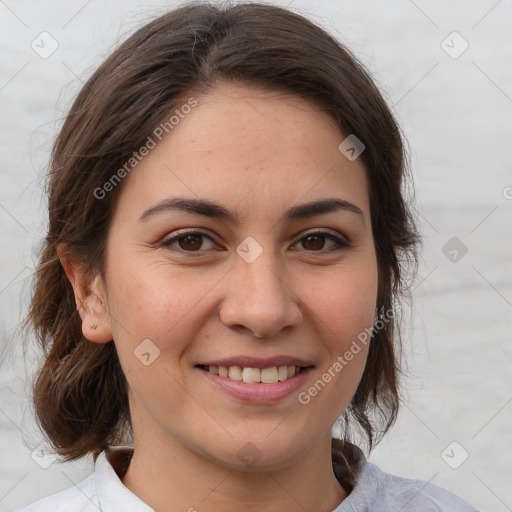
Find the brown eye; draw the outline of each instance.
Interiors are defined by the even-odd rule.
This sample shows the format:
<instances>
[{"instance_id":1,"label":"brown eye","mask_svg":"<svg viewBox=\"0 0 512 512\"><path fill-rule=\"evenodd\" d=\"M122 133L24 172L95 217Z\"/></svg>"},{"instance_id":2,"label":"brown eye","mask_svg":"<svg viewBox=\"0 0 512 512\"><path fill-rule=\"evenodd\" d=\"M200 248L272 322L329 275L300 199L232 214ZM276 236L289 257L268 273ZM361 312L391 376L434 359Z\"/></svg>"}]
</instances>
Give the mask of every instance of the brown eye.
<instances>
[{"instance_id":1,"label":"brown eye","mask_svg":"<svg viewBox=\"0 0 512 512\"><path fill-rule=\"evenodd\" d=\"M176 252L203 252L214 247L215 243L211 238L204 233L200 232L192 232L188 233L182 233L165 240L161 242L161 246Z\"/></svg>"},{"instance_id":2,"label":"brown eye","mask_svg":"<svg viewBox=\"0 0 512 512\"><path fill-rule=\"evenodd\" d=\"M310 233L305 236L296 242L296 244L301 244L302 248L308 252L329 252L346 249L350 246L349 242L343 238L339 237L327 232L316 232L314 233ZM330 242L329 246L325 245Z\"/></svg>"},{"instance_id":3,"label":"brown eye","mask_svg":"<svg viewBox=\"0 0 512 512\"><path fill-rule=\"evenodd\" d=\"M321 250L325 242L325 236L317 234L313 234L307 236L302 239L302 245L305 249L310 250Z\"/></svg>"},{"instance_id":4,"label":"brown eye","mask_svg":"<svg viewBox=\"0 0 512 512\"><path fill-rule=\"evenodd\" d=\"M186 250L190 250L194 251L200 249L202 243L202 236L197 234L189 234L178 238L178 244L182 249Z\"/></svg>"}]
</instances>

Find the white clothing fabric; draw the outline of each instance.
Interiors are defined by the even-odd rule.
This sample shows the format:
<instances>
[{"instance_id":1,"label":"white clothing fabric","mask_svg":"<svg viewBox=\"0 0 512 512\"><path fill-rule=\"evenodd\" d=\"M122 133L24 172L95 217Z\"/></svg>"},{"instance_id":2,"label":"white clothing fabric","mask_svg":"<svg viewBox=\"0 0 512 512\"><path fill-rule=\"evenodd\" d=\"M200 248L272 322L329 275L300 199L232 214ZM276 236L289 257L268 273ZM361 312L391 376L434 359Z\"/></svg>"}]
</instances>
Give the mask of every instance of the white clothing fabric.
<instances>
[{"instance_id":1,"label":"white clothing fabric","mask_svg":"<svg viewBox=\"0 0 512 512\"><path fill-rule=\"evenodd\" d=\"M375 465L367 462L363 452L358 449L359 458L358 463L359 471L356 483L348 497L332 512L478 512L475 508L453 494L439 487L423 481L404 478L385 473ZM21 510L21 512L155 512L152 508L143 502L124 485L103 451L96 460L94 473L76 486L38 501Z\"/></svg>"}]
</instances>

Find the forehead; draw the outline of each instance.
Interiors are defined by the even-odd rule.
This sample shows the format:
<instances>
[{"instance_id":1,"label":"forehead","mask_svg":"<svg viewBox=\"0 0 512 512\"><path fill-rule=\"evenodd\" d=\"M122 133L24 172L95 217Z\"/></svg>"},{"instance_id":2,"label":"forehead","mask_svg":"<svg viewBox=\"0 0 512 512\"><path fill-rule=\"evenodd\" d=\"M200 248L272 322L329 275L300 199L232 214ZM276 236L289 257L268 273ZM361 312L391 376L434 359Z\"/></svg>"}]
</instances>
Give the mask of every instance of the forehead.
<instances>
[{"instance_id":1,"label":"forehead","mask_svg":"<svg viewBox=\"0 0 512 512\"><path fill-rule=\"evenodd\" d=\"M185 109L173 118L172 128L168 125L166 134L126 178L118 207L139 215L150 205L172 196L199 197L213 199L250 218L256 209L271 218L296 203L334 195L356 203L363 210L369 209L366 171L361 159L350 161L339 151L338 146L346 137L332 117L316 105L297 96L276 91L264 91L241 85L226 84L208 93L192 97L197 103L192 109Z\"/></svg>"}]
</instances>

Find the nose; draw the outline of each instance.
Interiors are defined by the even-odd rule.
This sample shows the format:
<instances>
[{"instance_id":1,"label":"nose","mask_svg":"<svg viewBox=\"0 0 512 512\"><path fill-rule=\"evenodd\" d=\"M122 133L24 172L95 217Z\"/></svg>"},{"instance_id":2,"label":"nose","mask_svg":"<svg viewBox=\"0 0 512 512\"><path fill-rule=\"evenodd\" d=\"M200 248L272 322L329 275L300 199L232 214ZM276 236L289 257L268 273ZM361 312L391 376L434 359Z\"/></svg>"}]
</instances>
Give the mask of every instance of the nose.
<instances>
[{"instance_id":1,"label":"nose","mask_svg":"<svg viewBox=\"0 0 512 512\"><path fill-rule=\"evenodd\" d=\"M264 252L254 261L249 263L239 258L227 276L227 292L219 310L219 316L223 324L233 329L242 330L247 330L258 337L268 338L278 335L282 329L299 325L302 321L301 301L292 290L293 284L287 281L281 266L273 260L272 256Z\"/></svg>"}]
</instances>

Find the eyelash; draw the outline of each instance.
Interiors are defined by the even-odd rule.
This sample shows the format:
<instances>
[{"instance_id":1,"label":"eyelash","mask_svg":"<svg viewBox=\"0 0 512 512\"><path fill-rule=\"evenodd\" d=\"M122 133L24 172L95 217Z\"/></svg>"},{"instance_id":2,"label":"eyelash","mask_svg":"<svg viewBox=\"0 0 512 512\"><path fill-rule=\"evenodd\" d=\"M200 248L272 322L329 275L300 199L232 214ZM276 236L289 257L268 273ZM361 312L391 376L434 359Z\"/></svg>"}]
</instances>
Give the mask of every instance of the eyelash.
<instances>
[{"instance_id":1,"label":"eyelash","mask_svg":"<svg viewBox=\"0 0 512 512\"><path fill-rule=\"evenodd\" d=\"M317 235L325 236L325 238L332 240L335 244L334 248L318 250L319 251L303 249L307 252L319 254L323 254L343 250L352 246L345 240L325 231L315 231L307 233L293 244L293 246L312 235ZM207 234L201 231L190 231L186 232L182 232L170 238L163 240L159 245L174 252L185 254L198 255L202 253L207 252L207 250L188 251L180 248L171 247L172 244L180 239L190 235L199 235L208 238L213 242L215 241Z\"/></svg>"}]
</instances>

